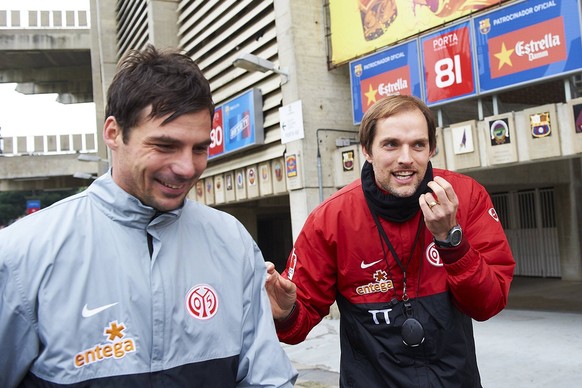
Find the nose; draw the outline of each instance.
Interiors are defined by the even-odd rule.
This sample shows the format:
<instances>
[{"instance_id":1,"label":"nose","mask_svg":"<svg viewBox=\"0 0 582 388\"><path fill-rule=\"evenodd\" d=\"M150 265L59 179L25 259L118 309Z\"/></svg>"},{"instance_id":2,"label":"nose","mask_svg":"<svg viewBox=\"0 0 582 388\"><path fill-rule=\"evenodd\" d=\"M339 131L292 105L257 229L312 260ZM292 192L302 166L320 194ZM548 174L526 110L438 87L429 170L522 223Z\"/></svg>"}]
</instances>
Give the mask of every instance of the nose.
<instances>
[{"instance_id":1,"label":"nose","mask_svg":"<svg viewBox=\"0 0 582 388\"><path fill-rule=\"evenodd\" d=\"M410 147L407 145L403 145L400 150L398 161L399 164L408 164L412 163L412 156Z\"/></svg>"},{"instance_id":2,"label":"nose","mask_svg":"<svg viewBox=\"0 0 582 388\"><path fill-rule=\"evenodd\" d=\"M172 165L172 171L177 175L185 179L189 179L193 177L196 171L194 155L188 149L177 154L174 162Z\"/></svg>"}]
</instances>

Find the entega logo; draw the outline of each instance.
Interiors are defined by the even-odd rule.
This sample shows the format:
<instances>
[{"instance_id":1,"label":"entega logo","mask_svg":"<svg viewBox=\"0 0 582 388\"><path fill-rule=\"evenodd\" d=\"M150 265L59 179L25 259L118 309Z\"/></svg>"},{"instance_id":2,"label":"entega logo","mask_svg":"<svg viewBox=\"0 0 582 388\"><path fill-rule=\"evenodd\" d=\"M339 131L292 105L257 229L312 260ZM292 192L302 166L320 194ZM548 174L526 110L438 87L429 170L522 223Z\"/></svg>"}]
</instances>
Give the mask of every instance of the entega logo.
<instances>
[{"instance_id":1,"label":"entega logo","mask_svg":"<svg viewBox=\"0 0 582 388\"><path fill-rule=\"evenodd\" d=\"M363 295L382 292L385 293L394 288L392 280L388 279L387 273L382 270L377 270L373 276L376 282L371 282L367 284L356 287L356 293L359 295Z\"/></svg>"},{"instance_id":2,"label":"entega logo","mask_svg":"<svg viewBox=\"0 0 582 388\"><path fill-rule=\"evenodd\" d=\"M124 338L125 334L123 332L125 328L124 324L113 321L105 328L103 333L109 342L98 344L93 347L76 354L74 358L74 364L77 369L109 358L119 359L123 358L128 353L132 353L136 351L135 342L133 338Z\"/></svg>"}]
</instances>

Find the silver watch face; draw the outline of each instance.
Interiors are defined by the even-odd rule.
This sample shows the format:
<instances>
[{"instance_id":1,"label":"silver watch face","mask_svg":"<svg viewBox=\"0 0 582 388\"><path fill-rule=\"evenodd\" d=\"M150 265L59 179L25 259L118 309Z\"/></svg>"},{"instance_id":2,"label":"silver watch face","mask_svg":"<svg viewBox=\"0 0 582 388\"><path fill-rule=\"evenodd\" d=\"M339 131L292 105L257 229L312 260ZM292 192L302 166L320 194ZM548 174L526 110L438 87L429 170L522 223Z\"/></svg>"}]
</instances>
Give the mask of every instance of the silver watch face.
<instances>
[{"instance_id":1,"label":"silver watch face","mask_svg":"<svg viewBox=\"0 0 582 388\"><path fill-rule=\"evenodd\" d=\"M454 227L450 234L450 242L452 246L457 246L461 243L462 237L462 231L460 227Z\"/></svg>"}]
</instances>

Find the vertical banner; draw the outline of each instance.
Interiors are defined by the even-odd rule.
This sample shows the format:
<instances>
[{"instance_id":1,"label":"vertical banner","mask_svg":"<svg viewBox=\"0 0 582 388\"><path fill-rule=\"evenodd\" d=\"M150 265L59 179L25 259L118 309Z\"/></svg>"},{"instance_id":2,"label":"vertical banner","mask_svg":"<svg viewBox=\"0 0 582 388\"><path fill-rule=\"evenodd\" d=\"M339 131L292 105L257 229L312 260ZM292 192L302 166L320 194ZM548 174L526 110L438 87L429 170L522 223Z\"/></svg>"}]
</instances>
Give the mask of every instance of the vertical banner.
<instances>
[{"instance_id":1,"label":"vertical banner","mask_svg":"<svg viewBox=\"0 0 582 388\"><path fill-rule=\"evenodd\" d=\"M208 177L204 179L205 193L205 202L207 205L211 205L215 204L214 187L214 182L213 177Z\"/></svg>"},{"instance_id":2,"label":"vertical banner","mask_svg":"<svg viewBox=\"0 0 582 388\"><path fill-rule=\"evenodd\" d=\"M259 178L256 164L251 166L247 167L246 171L247 185L247 198L255 198L259 196Z\"/></svg>"},{"instance_id":3,"label":"vertical banner","mask_svg":"<svg viewBox=\"0 0 582 388\"><path fill-rule=\"evenodd\" d=\"M525 142L523 156L521 147L519 153L520 160L537 159L560 156L561 153L558 116L557 115L556 104L546 104L546 105L525 109L520 112L524 125L517 126L518 136L522 137Z\"/></svg>"},{"instance_id":4,"label":"vertical banner","mask_svg":"<svg viewBox=\"0 0 582 388\"><path fill-rule=\"evenodd\" d=\"M211 136L211 143L209 147L209 158L211 158L224 153L224 142L223 119L223 110L221 106L220 106L215 109L212 123Z\"/></svg>"},{"instance_id":5,"label":"vertical banner","mask_svg":"<svg viewBox=\"0 0 582 388\"><path fill-rule=\"evenodd\" d=\"M235 170L235 189L236 199L237 201L246 199L247 195L245 170L246 169L243 168Z\"/></svg>"},{"instance_id":6,"label":"vertical banner","mask_svg":"<svg viewBox=\"0 0 582 388\"><path fill-rule=\"evenodd\" d=\"M224 174L225 197L225 202L232 202L236 200L235 189L235 175L234 171L229 171Z\"/></svg>"},{"instance_id":7,"label":"vertical banner","mask_svg":"<svg viewBox=\"0 0 582 388\"><path fill-rule=\"evenodd\" d=\"M285 193L287 190L285 175L285 161L283 157L275 159L271 162L272 175L273 179L273 194Z\"/></svg>"},{"instance_id":8,"label":"vertical banner","mask_svg":"<svg viewBox=\"0 0 582 388\"><path fill-rule=\"evenodd\" d=\"M490 165L496 165L505 163L518 162L517 143L513 112L492 116L484 118L484 125L486 125L486 139L484 146L488 159Z\"/></svg>"},{"instance_id":9,"label":"vertical banner","mask_svg":"<svg viewBox=\"0 0 582 388\"><path fill-rule=\"evenodd\" d=\"M214 177L214 187L215 203L217 204L221 204L225 202L225 189L223 175L217 175L215 176Z\"/></svg>"},{"instance_id":10,"label":"vertical banner","mask_svg":"<svg viewBox=\"0 0 582 388\"><path fill-rule=\"evenodd\" d=\"M358 60L350 63L350 78L352 94L353 120L355 125L359 124L364 114L374 102L384 97L397 94L406 95L413 95L421 99L420 72L420 67L418 59L418 44L416 39L412 41Z\"/></svg>"},{"instance_id":11,"label":"vertical banner","mask_svg":"<svg viewBox=\"0 0 582 388\"><path fill-rule=\"evenodd\" d=\"M196 197L195 195L196 201L197 201L201 203L205 203L205 186L204 179L201 179L196 182L195 190L196 194Z\"/></svg>"},{"instance_id":12,"label":"vertical banner","mask_svg":"<svg viewBox=\"0 0 582 388\"><path fill-rule=\"evenodd\" d=\"M261 163L258 167L259 173L259 188L260 196L264 196L269 195L273 193L273 183L271 165L269 161Z\"/></svg>"},{"instance_id":13,"label":"vertical banner","mask_svg":"<svg viewBox=\"0 0 582 388\"><path fill-rule=\"evenodd\" d=\"M455 124L443 129L443 133L445 145L445 155L447 168L453 171L477 167L481 167L481 163L477 132L477 120L470 120L468 121Z\"/></svg>"},{"instance_id":14,"label":"vertical banner","mask_svg":"<svg viewBox=\"0 0 582 388\"><path fill-rule=\"evenodd\" d=\"M580 7L579 0L529 0L488 13L473 19L476 41L475 39L479 73L479 89L481 93L488 92L578 71L582 70L582 49L580 27Z\"/></svg>"},{"instance_id":15,"label":"vertical banner","mask_svg":"<svg viewBox=\"0 0 582 388\"><path fill-rule=\"evenodd\" d=\"M427 105L434 105L472 96L476 94L474 63L472 55L473 43L471 37L470 24L468 21L425 36L421 37L422 60L424 67L424 92Z\"/></svg>"}]
</instances>

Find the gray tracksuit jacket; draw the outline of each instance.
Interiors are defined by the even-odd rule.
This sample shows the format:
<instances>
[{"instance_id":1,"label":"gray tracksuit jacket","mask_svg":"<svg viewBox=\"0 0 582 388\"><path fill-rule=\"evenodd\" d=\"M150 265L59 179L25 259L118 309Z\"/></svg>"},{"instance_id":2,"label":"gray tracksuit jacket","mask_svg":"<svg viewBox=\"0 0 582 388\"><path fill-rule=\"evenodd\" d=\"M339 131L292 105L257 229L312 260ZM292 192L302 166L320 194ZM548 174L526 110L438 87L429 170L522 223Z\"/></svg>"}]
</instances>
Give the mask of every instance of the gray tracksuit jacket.
<instances>
[{"instance_id":1,"label":"gray tracksuit jacket","mask_svg":"<svg viewBox=\"0 0 582 388\"><path fill-rule=\"evenodd\" d=\"M181 209L159 214L116 186L109 173L94 182L87 190L28 216L0 231L0 387L55 387L65 385L75 387L291 387L297 375L276 337L268 297L264 288L266 272L262 255L249 234L235 218L204 205L187 200Z\"/></svg>"}]
</instances>

